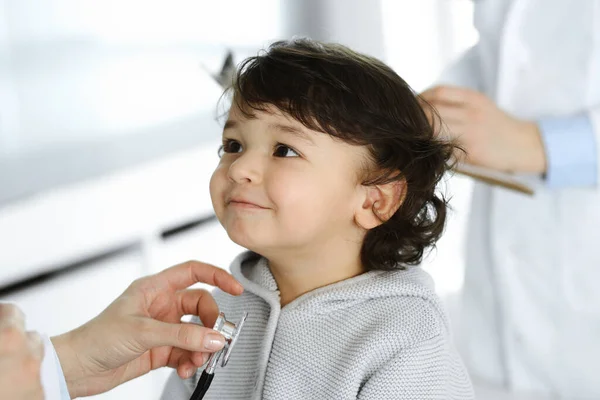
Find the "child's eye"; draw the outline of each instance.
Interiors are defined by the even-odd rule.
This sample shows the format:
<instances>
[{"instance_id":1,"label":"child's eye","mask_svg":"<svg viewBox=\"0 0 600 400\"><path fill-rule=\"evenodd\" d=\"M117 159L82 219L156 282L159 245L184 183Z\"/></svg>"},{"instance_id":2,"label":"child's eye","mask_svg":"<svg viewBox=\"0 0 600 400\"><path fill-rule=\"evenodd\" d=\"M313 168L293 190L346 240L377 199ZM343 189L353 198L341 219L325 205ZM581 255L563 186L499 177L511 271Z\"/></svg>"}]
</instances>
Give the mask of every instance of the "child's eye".
<instances>
[{"instance_id":1,"label":"child's eye","mask_svg":"<svg viewBox=\"0 0 600 400\"><path fill-rule=\"evenodd\" d=\"M282 144L278 144L277 146L276 144L275 150L273 155L276 157L299 157L299 154L293 149L286 145Z\"/></svg>"},{"instance_id":2,"label":"child's eye","mask_svg":"<svg viewBox=\"0 0 600 400\"><path fill-rule=\"evenodd\" d=\"M219 149L218 153L220 157L225 153L238 153L242 151L242 147L240 143L235 140L229 139L225 139Z\"/></svg>"}]
</instances>

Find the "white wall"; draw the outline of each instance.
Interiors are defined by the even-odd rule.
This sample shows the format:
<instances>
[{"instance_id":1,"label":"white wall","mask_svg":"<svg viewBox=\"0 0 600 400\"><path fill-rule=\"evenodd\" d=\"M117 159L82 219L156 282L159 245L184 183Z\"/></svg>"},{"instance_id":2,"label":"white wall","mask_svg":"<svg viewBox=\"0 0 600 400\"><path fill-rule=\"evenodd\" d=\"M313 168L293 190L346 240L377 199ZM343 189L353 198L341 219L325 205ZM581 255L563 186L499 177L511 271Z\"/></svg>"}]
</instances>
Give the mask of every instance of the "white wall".
<instances>
[{"instance_id":1,"label":"white wall","mask_svg":"<svg viewBox=\"0 0 600 400\"><path fill-rule=\"evenodd\" d=\"M3 137L10 137L21 151L120 134L186 117L203 108L214 106L214 98L203 96L204 80L201 63L215 64L227 46L258 48L267 40L279 36L278 0L263 0L259 2L174 0L168 2L129 0L125 1L31 0L0 0L0 51L0 68L4 69L3 80L15 90L13 98L19 107L18 123L3 127ZM9 102L0 103L2 118L15 118Z\"/></svg>"},{"instance_id":2,"label":"white wall","mask_svg":"<svg viewBox=\"0 0 600 400\"><path fill-rule=\"evenodd\" d=\"M385 46L382 25L383 16L380 0L283 0L282 5L283 22L282 27L284 37L301 36L307 36L313 39L330 42L337 42L350 47L355 50L368 54L381 59L385 59Z\"/></svg>"}]
</instances>

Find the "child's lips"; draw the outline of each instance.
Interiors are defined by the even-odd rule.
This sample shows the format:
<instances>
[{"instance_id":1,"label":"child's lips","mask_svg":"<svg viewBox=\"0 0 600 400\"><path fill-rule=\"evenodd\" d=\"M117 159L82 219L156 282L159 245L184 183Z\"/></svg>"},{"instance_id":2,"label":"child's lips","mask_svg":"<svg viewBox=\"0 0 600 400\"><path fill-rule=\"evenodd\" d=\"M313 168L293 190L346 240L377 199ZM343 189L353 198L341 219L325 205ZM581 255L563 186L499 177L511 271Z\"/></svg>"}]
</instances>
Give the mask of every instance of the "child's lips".
<instances>
[{"instance_id":1,"label":"child's lips","mask_svg":"<svg viewBox=\"0 0 600 400\"><path fill-rule=\"evenodd\" d=\"M249 200L238 198L233 198L226 203L230 206L238 208L251 209L266 209L266 207L263 207Z\"/></svg>"},{"instance_id":2,"label":"child's lips","mask_svg":"<svg viewBox=\"0 0 600 400\"><path fill-rule=\"evenodd\" d=\"M229 203L229 205L234 207L241 208L258 209L262 209L264 208L251 203L241 202L237 202L233 201Z\"/></svg>"}]
</instances>

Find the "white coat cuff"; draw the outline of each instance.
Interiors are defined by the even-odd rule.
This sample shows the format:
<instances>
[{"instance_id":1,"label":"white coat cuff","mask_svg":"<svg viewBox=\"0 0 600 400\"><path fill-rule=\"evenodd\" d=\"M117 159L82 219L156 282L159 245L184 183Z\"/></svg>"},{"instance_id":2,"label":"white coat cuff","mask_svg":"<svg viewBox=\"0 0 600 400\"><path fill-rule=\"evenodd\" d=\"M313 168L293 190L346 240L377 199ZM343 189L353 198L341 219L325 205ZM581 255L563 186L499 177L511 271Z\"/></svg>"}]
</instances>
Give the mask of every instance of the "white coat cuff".
<instances>
[{"instance_id":1,"label":"white coat cuff","mask_svg":"<svg viewBox=\"0 0 600 400\"><path fill-rule=\"evenodd\" d=\"M46 400L70 400L70 398L66 382L59 359L50 338L46 335L42 335L44 346L44 357L41 369L41 379Z\"/></svg>"}]
</instances>

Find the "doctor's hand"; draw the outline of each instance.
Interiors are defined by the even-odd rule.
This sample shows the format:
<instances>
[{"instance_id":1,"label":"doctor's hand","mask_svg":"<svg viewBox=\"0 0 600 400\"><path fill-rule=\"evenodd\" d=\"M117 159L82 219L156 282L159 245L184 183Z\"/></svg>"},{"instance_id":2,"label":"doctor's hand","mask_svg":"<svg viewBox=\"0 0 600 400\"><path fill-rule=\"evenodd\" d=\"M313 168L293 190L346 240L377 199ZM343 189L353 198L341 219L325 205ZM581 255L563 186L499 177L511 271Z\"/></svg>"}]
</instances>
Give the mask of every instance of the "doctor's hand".
<instances>
[{"instance_id":1,"label":"doctor's hand","mask_svg":"<svg viewBox=\"0 0 600 400\"><path fill-rule=\"evenodd\" d=\"M102 393L132 379L164 366L176 368L180 377L186 378L206 362L209 354L222 348L225 340L217 331L190 323L181 323L183 315L198 315L204 326L213 326L218 316L218 307L210 293L204 290L185 289L198 281L216 286L233 295L240 295L244 289L232 276L222 269L195 261L189 261L163 271L157 274L134 281L125 291L98 316L77 329L52 339L65 375L69 392L72 398Z\"/></svg>"},{"instance_id":2,"label":"doctor's hand","mask_svg":"<svg viewBox=\"0 0 600 400\"><path fill-rule=\"evenodd\" d=\"M41 364L44 353L41 337L36 333L25 331L24 314L14 305L0 302L0 398L15 400L42 400L44 396L40 376Z\"/></svg>"},{"instance_id":3,"label":"doctor's hand","mask_svg":"<svg viewBox=\"0 0 600 400\"><path fill-rule=\"evenodd\" d=\"M545 153L539 130L536 123L519 119L504 112L490 99L483 94L469 89L450 86L437 86L422 92L421 97L434 107L442 118L442 124L439 128L438 134L457 140L460 145L466 153L457 154L464 162L506 172L544 173L546 169L546 162ZM425 104L424 109L432 124L432 112Z\"/></svg>"}]
</instances>

